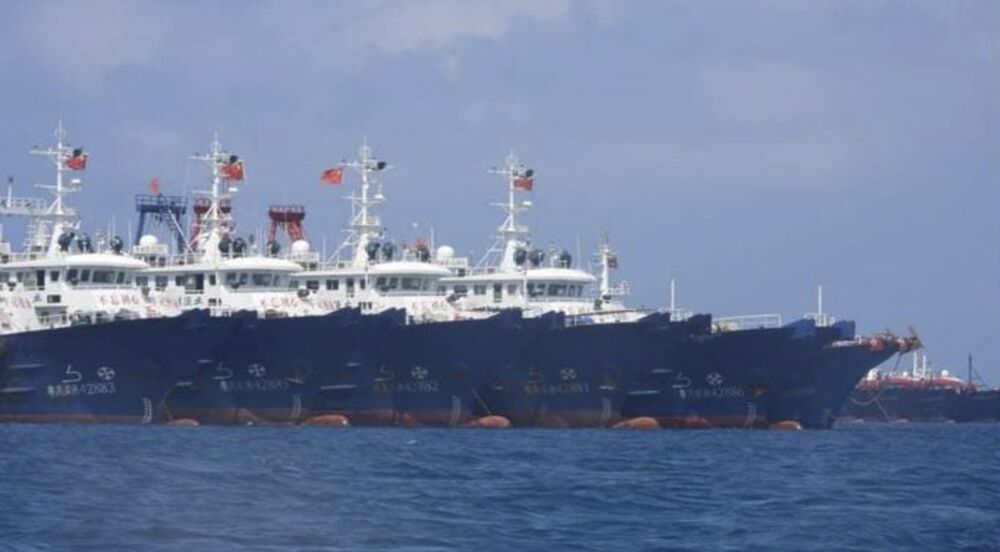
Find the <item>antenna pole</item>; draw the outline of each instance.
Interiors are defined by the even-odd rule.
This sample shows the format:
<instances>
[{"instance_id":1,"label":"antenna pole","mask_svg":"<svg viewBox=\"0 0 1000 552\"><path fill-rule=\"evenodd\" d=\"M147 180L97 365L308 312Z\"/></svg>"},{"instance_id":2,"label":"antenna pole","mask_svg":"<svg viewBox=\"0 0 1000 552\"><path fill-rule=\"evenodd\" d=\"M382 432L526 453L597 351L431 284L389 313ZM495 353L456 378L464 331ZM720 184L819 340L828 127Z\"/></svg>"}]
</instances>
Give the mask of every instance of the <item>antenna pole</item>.
<instances>
[{"instance_id":1,"label":"antenna pole","mask_svg":"<svg viewBox=\"0 0 1000 552\"><path fill-rule=\"evenodd\" d=\"M670 295L669 300L670 312L673 313L676 308L676 285L675 278L671 277L669 285Z\"/></svg>"},{"instance_id":2,"label":"antenna pole","mask_svg":"<svg viewBox=\"0 0 1000 552\"><path fill-rule=\"evenodd\" d=\"M822 284L817 286L817 310L818 318L823 319L823 288Z\"/></svg>"}]
</instances>

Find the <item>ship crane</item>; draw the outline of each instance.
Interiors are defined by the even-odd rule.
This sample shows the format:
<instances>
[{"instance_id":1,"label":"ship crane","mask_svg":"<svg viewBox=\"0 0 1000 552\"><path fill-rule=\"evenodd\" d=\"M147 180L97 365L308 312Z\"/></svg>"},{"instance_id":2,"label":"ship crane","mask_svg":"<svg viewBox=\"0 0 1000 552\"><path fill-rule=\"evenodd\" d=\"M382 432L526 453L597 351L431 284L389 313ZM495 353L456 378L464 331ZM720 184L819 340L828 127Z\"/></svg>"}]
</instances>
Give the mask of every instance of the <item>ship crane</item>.
<instances>
[{"instance_id":1,"label":"ship crane","mask_svg":"<svg viewBox=\"0 0 1000 552\"><path fill-rule=\"evenodd\" d=\"M168 233L172 235L176 243L178 253L186 252L188 241L184 233L184 218L187 212L187 198L183 196L178 196L139 194L135 198L136 210L139 215L138 227L136 232L134 245L138 246L143 236L150 231L150 227L165 227Z\"/></svg>"},{"instance_id":2,"label":"ship crane","mask_svg":"<svg viewBox=\"0 0 1000 552\"><path fill-rule=\"evenodd\" d=\"M304 226L303 222L306 215L305 207L301 205L271 205L268 210L269 223L267 249L271 255L277 254L279 245L277 241L277 237L280 230L284 230L290 244L305 240Z\"/></svg>"}]
</instances>

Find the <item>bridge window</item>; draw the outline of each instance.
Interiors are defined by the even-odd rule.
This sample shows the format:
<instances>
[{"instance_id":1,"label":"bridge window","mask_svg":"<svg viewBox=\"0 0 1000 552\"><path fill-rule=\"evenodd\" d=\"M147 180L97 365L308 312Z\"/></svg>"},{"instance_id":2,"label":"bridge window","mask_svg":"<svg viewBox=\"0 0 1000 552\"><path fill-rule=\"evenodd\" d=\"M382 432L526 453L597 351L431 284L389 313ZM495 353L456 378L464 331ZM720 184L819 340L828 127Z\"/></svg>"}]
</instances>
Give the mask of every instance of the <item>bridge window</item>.
<instances>
[{"instance_id":1,"label":"bridge window","mask_svg":"<svg viewBox=\"0 0 1000 552\"><path fill-rule=\"evenodd\" d=\"M457 285L453 287L452 291L456 296L463 297L468 294L468 290L467 286L461 285Z\"/></svg>"},{"instance_id":2,"label":"bridge window","mask_svg":"<svg viewBox=\"0 0 1000 552\"><path fill-rule=\"evenodd\" d=\"M247 284L249 280L249 275L246 273L226 273L226 284L234 289Z\"/></svg>"},{"instance_id":3,"label":"bridge window","mask_svg":"<svg viewBox=\"0 0 1000 552\"><path fill-rule=\"evenodd\" d=\"M507 287L507 295L510 296L514 296L518 295L519 286L516 284L509 284Z\"/></svg>"},{"instance_id":4,"label":"bridge window","mask_svg":"<svg viewBox=\"0 0 1000 552\"><path fill-rule=\"evenodd\" d=\"M538 297L544 295L545 291L545 284L538 284L528 283L527 289L529 297L533 298Z\"/></svg>"},{"instance_id":5,"label":"bridge window","mask_svg":"<svg viewBox=\"0 0 1000 552\"><path fill-rule=\"evenodd\" d=\"M307 281L306 282L306 289L312 291L318 291L320 286L318 280L309 280Z\"/></svg>"},{"instance_id":6,"label":"bridge window","mask_svg":"<svg viewBox=\"0 0 1000 552\"><path fill-rule=\"evenodd\" d=\"M126 273L124 272L119 272L117 273L116 282L118 284L123 284L125 281Z\"/></svg>"},{"instance_id":7,"label":"bridge window","mask_svg":"<svg viewBox=\"0 0 1000 552\"><path fill-rule=\"evenodd\" d=\"M273 280L273 275L265 273L252 273L252 285L255 287L271 287Z\"/></svg>"},{"instance_id":8,"label":"bridge window","mask_svg":"<svg viewBox=\"0 0 1000 552\"><path fill-rule=\"evenodd\" d=\"M339 286L339 280L333 279L330 279L326 280L326 289L329 290L338 290Z\"/></svg>"},{"instance_id":9,"label":"bridge window","mask_svg":"<svg viewBox=\"0 0 1000 552\"><path fill-rule=\"evenodd\" d=\"M49 280L54 283L59 282L60 276L60 271L50 271L49 276Z\"/></svg>"},{"instance_id":10,"label":"bridge window","mask_svg":"<svg viewBox=\"0 0 1000 552\"><path fill-rule=\"evenodd\" d=\"M167 286L168 282L168 278L165 276L155 276L155 286L156 290L160 291L164 290Z\"/></svg>"},{"instance_id":11,"label":"bridge window","mask_svg":"<svg viewBox=\"0 0 1000 552\"><path fill-rule=\"evenodd\" d=\"M217 284L217 279L215 274L209 274L208 277L208 281L210 286L216 286Z\"/></svg>"},{"instance_id":12,"label":"bridge window","mask_svg":"<svg viewBox=\"0 0 1000 552\"><path fill-rule=\"evenodd\" d=\"M420 291L422 287L422 279L414 277L402 277L401 280L401 289L405 291Z\"/></svg>"},{"instance_id":13,"label":"bridge window","mask_svg":"<svg viewBox=\"0 0 1000 552\"><path fill-rule=\"evenodd\" d=\"M548 288L548 293L550 296L561 297L566 295L566 284L550 284Z\"/></svg>"},{"instance_id":14,"label":"bridge window","mask_svg":"<svg viewBox=\"0 0 1000 552\"><path fill-rule=\"evenodd\" d=\"M148 285L148 277L144 276L140 276L136 277L136 284L141 287L147 287Z\"/></svg>"},{"instance_id":15,"label":"bridge window","mask_svg":"<svg viewBox=\"0 0 1000 552\"><path fill-rule=\"evenodd\" d=\"M474 295L485 295L486 293L486 286L484 285L477 285L473 286L473 291Z\"/></svg>"},{"instance_id":16,"label":"bridge window","mask_svg":"<svg viewBox=\"0 0 1000 552\"><path fill-rule=\"evenodd\" d=\"M82 269L80 275L80 281L83 282L88 282L90 281L91 271L88 269Z\"/></svg>"}]
</instances>

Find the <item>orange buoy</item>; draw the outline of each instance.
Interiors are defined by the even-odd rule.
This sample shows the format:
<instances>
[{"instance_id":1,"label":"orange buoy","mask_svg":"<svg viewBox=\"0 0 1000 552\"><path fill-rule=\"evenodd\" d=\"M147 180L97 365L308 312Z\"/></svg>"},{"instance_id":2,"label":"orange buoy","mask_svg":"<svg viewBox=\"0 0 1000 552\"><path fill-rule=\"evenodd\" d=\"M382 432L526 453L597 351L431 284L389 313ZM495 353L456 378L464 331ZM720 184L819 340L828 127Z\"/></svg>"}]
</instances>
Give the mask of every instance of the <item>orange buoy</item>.
<instances>
[{"instance_id":1,"label":"orange buoy","mask_svg":"<svg viewBox=\"0 0 1000 552\"><path fill-rule=\"evenodd\" d=\"M197 420L189 418L178 418L168 422L167 425L172 426L197 427L201 424Z\"/></svg>"},{"instance_id":2,"label":"orange buoy","mask_svg":"<svg viewBox=\"0 0 1000 552\"><path fill-rule=\"evenodd\" d=\"M773 423L769 426L769 429L776 430L791 430L795 431L803 429L802 425L798 421L790 420L786 420Z\"/></svg>"},{"instance_id":3,"label":"orange buoy","mask_svg":"<svg viewBox=\"0 0 1000 552\"><path fill-rule=\"evenodd\" d=\"M660 428L660 424L655 418L649 417L637 417L620 421L612 426L612 429L623 429L646 430L655 430Z\"/></svg>"},{"instance_id":4,"label":"orange buoy","mask_svg":"<svg viewBox=\"0 0 1000 552\"><path fill-rule=\"evenodd\" d=\"M496 415L491 415L478 418L464 424L460 427L469 428L496 429L506 429L511 427L511 422L507 417Z\"/></svg>"},{"instance_id":5,"label":"orange buoy","mask_svg":"<svg viewBox=\"0 0 1000 552\"><path fill-rule=\"evenodd\" d=\"M342 427L348 427L351 425L349 419L345 416L338 414L325 414L311 417L304 422L304 425L313 426Z\"/></svg>"}]
</instances>

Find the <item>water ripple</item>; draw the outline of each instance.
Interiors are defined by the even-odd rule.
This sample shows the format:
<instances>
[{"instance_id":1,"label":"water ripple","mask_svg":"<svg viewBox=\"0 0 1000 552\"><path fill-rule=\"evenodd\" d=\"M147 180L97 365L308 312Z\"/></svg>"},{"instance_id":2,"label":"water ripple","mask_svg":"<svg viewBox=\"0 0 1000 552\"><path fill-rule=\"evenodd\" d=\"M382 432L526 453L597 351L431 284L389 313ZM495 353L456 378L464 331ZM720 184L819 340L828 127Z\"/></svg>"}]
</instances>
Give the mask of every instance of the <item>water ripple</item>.
<instances>
[{"instance_id":1,"label":"water ripple","mask_svg":"<svg viewBox=\"0 0 1000 552\"><path fill-rule=\"evenodd\" d=\"M0 426L0 550L469 550L751 550L994 549L1000 541L1000 436L997 425L913 425L854 425L827 432L703 431L632 432L532 430L505 431L288 428L184 428L109 426Z\"/></svg>"}]
</instances>

